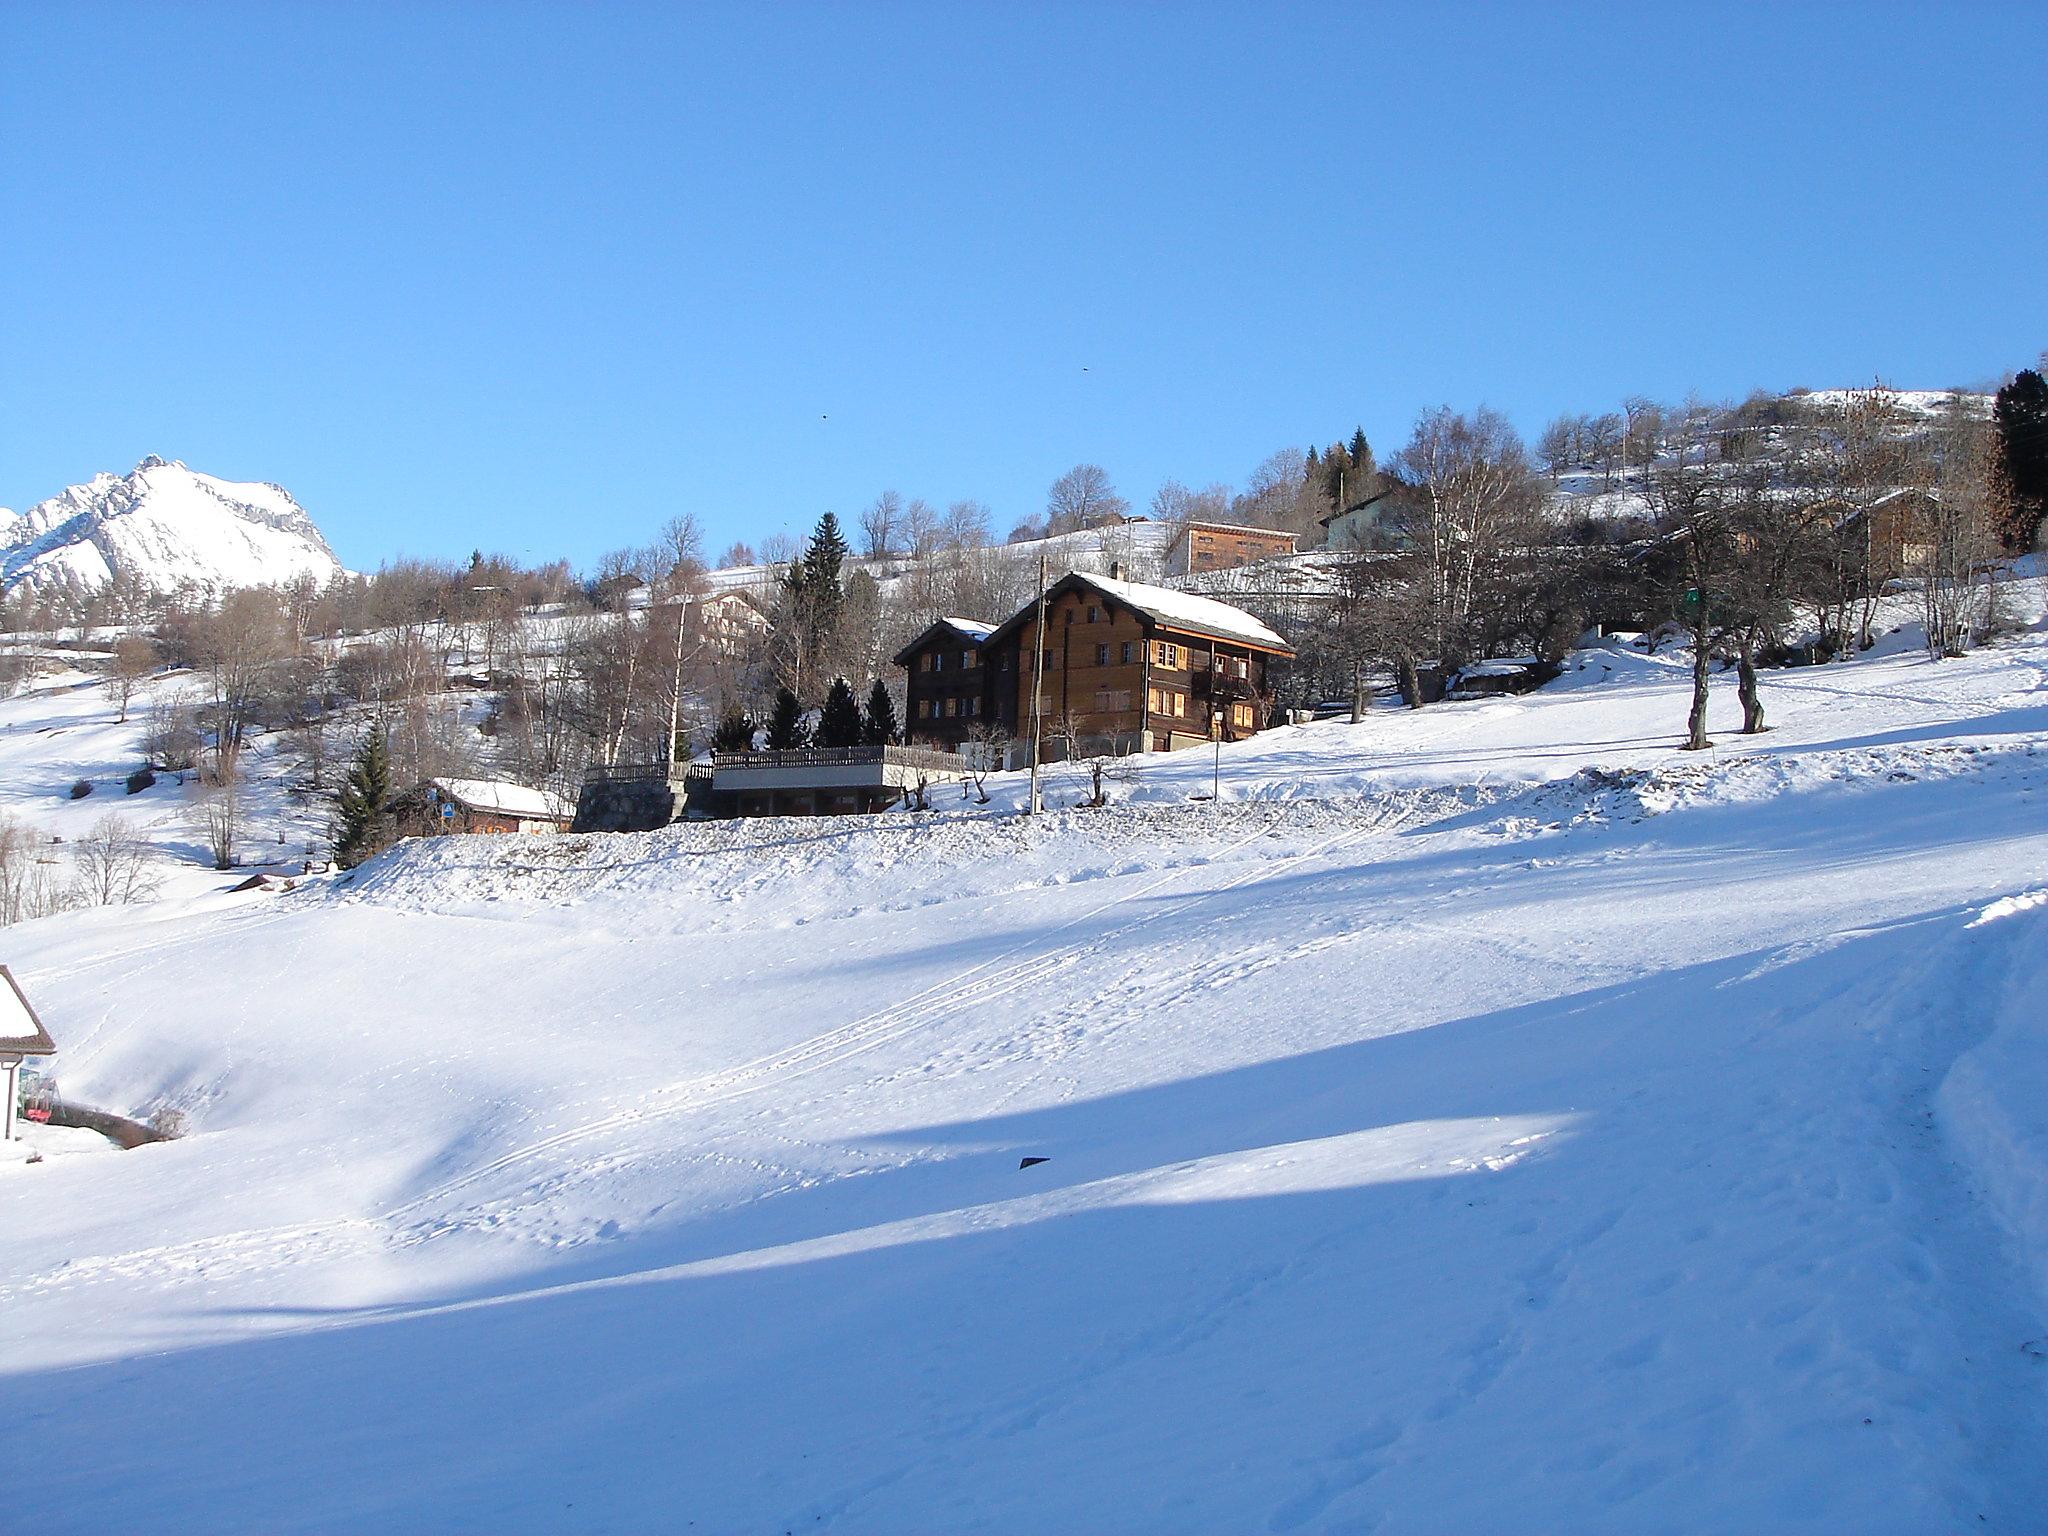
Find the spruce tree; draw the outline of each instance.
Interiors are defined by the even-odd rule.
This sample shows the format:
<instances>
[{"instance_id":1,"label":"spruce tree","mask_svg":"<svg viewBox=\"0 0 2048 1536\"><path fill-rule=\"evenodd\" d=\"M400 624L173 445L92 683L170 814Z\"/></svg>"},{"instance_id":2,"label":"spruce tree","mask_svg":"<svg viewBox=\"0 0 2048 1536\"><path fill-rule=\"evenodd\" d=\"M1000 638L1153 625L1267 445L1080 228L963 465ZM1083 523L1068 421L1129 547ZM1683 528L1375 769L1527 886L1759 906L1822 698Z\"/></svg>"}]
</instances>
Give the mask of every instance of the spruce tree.
<instances>
[{"instance_id":1,"label":"spruce tree","mask_svg":"<svg viewBox=\"0 0 2048 1536\"><path fill-rule=\"evenodd\" d=\"M734 705L721 716L714 730L713 749L719 752L742 752L751 751L756 728L755 723L743 708Z\"/></svg>"},{"instance_id":2,"label":"spruce tree","mask_svg":"<svg viewBox=\"0 0 2048 1536\"><path fill-rule=\"evenodd\" d=\"M822 711L817 741L820 747L831 749L855 747L861 743L863 730L862 717L849 682L843 677L836 677L831 684Z\"/></svg>"},{"instance_id":3,"label":"spruce tree","mask_svg":"<svg viewBox=\"0 0 2048 1536\"><path fill-rule=\"evenodd\" d=\"M335 841L335 860L341 867L350 869L381 850L391 842L388 809L392 797L387 744L382 726L375 726L367 733L346 776L338 798L339 819Z\"/></svg>"},{"instance_id":4,"label":"spruce tree","mask_svg":"<svg viewBox=\"0 0 2048 1536\"><path fill-rule=\"evenodd\" d=\"M792 750L801 748L808 744L809 736L802 706L794 693L785 687L779 690L768 728L767 744L770 750Z\"/></svg>"},{"instance_id":5,"label":"spruce tree","mask_svg":"<svg viewBox=\"0 0 2048 1536\"><path fill-rule=\"evenodd\" d=\"M1376 467L1373 452L1361 426L1356 429L1349 447L1349 455L1354 486L1362 494L1366 480L1374 473Z\"/></svg>"},{"instance_id":6,"label":"spruce tree","mask_svg":"<svg viewBox=\"0 0 2048 1536\"><path fill-rule=\"evenodd\" d=\"M884 681L878 678L872 686L868 701L864 723L864 741L870 745L887 745L898 741L899 728L892 697Z\"/></svg>"},{"instance_id":7,"label":"spruce tree","mask_svg":"<svg viewBox=\"0 0 2048 1536\"><path fill-rule=\"evenodd\" d=\"M827 510L820 519L802 557L802 591L813 623L821 633L830 633L837 619L844 595L842 572L849 550L834 513Z\"/></svg>"},{"instance_id":8,"label":"spruce tree","mask_svg":"<svg viewBox=\"0 0 2048 1536\"><path fill-rule=\"evenodd\" d=\"M1995 394L1994 417L1999 434L2000 458L2012 503L2011 518L2006 534L2008 544L2022 551L2031 548L2037 528L2048 511L2048 381L2036 370L2023 370Z\"/></svg>"}]
</instances>

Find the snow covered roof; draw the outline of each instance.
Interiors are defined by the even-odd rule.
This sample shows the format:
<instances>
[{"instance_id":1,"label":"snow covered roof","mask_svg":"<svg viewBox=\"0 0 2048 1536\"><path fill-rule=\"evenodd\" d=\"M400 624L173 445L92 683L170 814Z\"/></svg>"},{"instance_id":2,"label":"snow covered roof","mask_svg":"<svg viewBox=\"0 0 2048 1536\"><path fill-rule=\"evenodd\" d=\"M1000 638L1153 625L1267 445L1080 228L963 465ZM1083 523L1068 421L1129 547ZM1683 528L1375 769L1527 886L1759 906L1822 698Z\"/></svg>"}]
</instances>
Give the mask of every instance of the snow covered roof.
<instances>
[{"instance_id":1,"label":"snow covered roof","mask_svg":"<svg viewBox=\"0 0 2048 1536\"><path fill-rule=\"evenodd\" d=\"M891 660L897 665L907 666L912 658L929 643L937 630L950 630L977 646L984 642L999 627L982 621L953 617L944 617L934 621L897 651Z\"/></svg>"},{"instance_id":2,"label":"snow covered roof","mask_svg":"<svg viewBox=\"0 0 2048 1536\"><path fill-rule=\"evenodd\" d=\"M504 781L435 778L429 782L447 798L473 810L531 819L567 820L572 813L559 798L547 792Z\"/></svg>"},{"instance_id":3,"label":"snow covered roof","mask_svg":"<svg viewBox=\"0 0 2048 1536\"><path fill-rule=\"evenodd\" d=\"M1267 649L1291 654L1291 648L1274 631L1245 611L1212 598L1178 590L1084 573L1076 573L1065 580L1081 581L1168 627L1222 639L1239 641Z\"/></svg>"},{"instance_id":4,"label":"snow covered roof","mask_svg":"<svg viewBox=\"0 0 2048 1536\"><path fill-rule=\"evenodd\" d=\"M43 1056L54 1054L56 1046L9 970L0 964L0 1057Z\"/></svg>"}]
</instances>

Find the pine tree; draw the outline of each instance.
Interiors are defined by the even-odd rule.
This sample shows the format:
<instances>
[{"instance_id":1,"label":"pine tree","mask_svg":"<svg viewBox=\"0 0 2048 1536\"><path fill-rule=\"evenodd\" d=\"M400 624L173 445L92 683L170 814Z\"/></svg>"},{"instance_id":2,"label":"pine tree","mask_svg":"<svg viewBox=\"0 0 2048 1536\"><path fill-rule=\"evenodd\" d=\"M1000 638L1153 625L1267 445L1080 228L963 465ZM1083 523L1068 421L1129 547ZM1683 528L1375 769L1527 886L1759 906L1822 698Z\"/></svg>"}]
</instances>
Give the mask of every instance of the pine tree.
<instances>
[{"instance_id":1,"label":"pine tree","mask_svg":"<svg viewBox=\"0 0 2048 1536\"><path fill-rule=\"evenodd\" d=\"M768 729L767 744L770 750L792 750L801 748L808 744L809 734L802 706L794 693L787 688L779 689Z\"/></svg>"},{"instance_id":2,"label":"pine tree","mask_svg":"<svg viewBox=\"0 0 2048 1536\"><path fill-rule=\"evenodd\" d=\"M335 861L342 867L351 868L380 851L392 841L389 809L391 789L387 742L381 725L369 730L351 765L338 797L339 819L335 841Z\"/></svg>"},{"instance_id":3,"label":"pine tree","mask_svg":"<svg viewBox=\"0 0 2048 1536\"><path fill-rule=\"evenodd\" d=\"M863 734L862 716L849 682L843 677L836 677L831 684L822 712L817 740L818 746L830 749L847 748L859 745Z\"/></svg>"},{"instance_id":4,"label":"pine tree","mask_svg":"<svg viewBox=\"0 0 2048 1536\"><path fill-rule=\"evenodd\" d=\"M868 701L864 723L864 741L870 745L887 745L898 741L899 728L892 697L884 681L878 678L872 686Z\"/></svg>"},{"instance_id":5,"label":"pine tree","mask_svg":"<svg viewBox=\"0 0 2048 1536\"><path fill-rule=\"evenodd\" d=\"M1999 434L2000 460L2012 504L2006 542L2021 550L2030 549L2043 516L2048 514L2048 381L2036 370L2023 370L1996 393L1993 411Z\"/></svg>"},{"instance_id":6,"label":"pine tree","mask_svg":"<svg viewBox=\"0 0 2048 1536\"><path fill-rule=\"evenodd\" d=\"M756 727L755 723L743 708L734 706L722 715L715 728L713 738L713 750L719 752L743 752L751 750Z\"/></svg>"},{"instance_id":7,"label":"pine tree","mask_svg":"<svg viewBox=\"0 0 2048 1536\"><path fill-rule=\"evenodd\" d=\"M834 513L827 510L820 519L802 557L802 590L813 622L822 633L829 633L837 619L844 596L842 572L849 550Z\"/></svg>"}]
</instances>

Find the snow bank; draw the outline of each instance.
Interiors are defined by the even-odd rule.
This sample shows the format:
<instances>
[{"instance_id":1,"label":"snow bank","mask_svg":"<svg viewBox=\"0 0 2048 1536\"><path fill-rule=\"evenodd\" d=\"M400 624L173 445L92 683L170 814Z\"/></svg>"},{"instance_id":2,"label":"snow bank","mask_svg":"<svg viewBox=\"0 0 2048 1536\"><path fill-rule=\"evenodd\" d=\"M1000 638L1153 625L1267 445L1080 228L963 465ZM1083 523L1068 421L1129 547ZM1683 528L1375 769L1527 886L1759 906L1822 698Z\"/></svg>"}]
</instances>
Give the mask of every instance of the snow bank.
<instances>
[{"instance_id":1,"label":"snow bank","mask_svg":"<svg viewBox=\"0 0 2048 1536\"><path fill-rule=\"evenodd\" d=\"M1995 945L1995 958L1975 965L1970 976L1954 978L1972 1012L1982 1007L1989 1015L1988 1031L1980 1043L1956 1060L1936 1100L1945 1132L1980 1182L1985 1196L2018 1239L2044 1302L2048 1304L2048 890L2037 889L1990 903L1970 926L1987 944Z\"/></svg>"}]
</instances>

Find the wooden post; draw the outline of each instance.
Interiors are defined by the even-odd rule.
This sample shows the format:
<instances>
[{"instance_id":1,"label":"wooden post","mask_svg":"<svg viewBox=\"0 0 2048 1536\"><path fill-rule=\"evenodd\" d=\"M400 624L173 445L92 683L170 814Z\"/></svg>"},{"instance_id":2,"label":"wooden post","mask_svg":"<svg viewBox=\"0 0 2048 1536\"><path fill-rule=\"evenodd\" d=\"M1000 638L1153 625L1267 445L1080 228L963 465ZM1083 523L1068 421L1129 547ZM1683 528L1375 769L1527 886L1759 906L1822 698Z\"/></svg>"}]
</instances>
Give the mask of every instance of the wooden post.
<instances>
[{"instance_id":1,"label":"wooden post","mask_svg":"<svg viewBox=\"0 0 2048 1536\"><path fill-rule=\"evenodd\" d=\"M1037 815L1042 809L1040 774L1042 731L1042 694L1047 582L1047 556L1040 552L1036 631L1032 677L1030 774L1028 814Z\"/></svg>"},{"instance_id":2,"label":"wooden post","mask_svg":"<svg viewBox=\"0 0 2048 1536\"><path fill-rule=\"evenodd\" d=\"M10 1058L4 1064L4 1105L0 1105L0 1143L10 1142L15 1139L16 1129L15 1125L20 1062Z\"/></svg>"}]
</instances>

